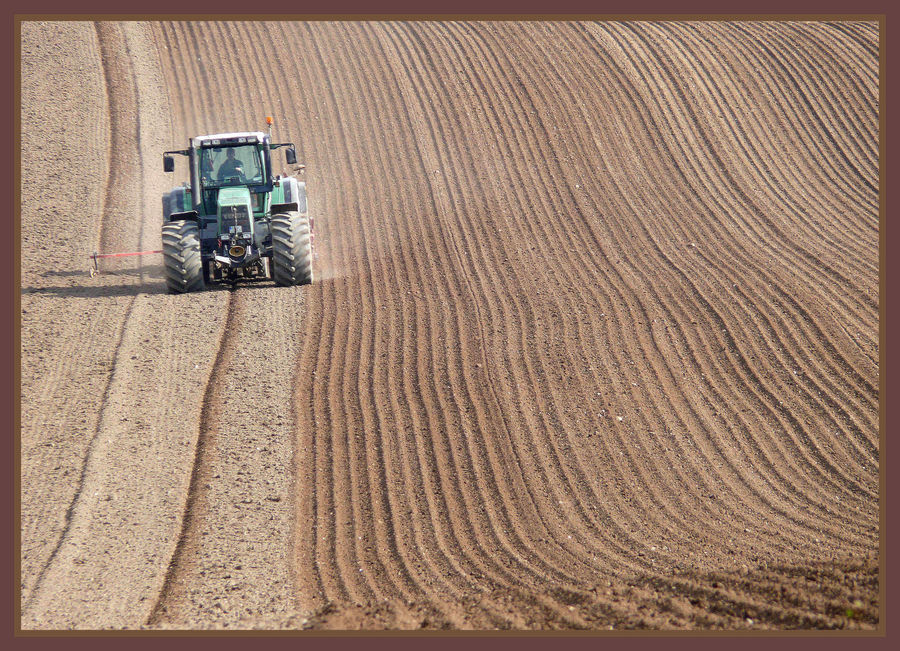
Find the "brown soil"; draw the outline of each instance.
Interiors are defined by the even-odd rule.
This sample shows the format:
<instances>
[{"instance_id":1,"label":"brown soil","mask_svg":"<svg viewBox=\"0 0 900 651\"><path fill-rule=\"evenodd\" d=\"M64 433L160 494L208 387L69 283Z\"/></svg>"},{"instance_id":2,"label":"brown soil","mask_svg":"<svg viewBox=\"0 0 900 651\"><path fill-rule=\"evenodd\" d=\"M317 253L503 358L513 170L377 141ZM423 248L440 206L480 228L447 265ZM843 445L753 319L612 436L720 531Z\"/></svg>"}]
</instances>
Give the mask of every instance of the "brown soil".
<instances>
[{"instance_id":1,"label":"brown soil","mask_svg":"<svg viewBox=\"0 0 900 651\"><path fill-rule=\"evenodd\" d=\"M875 628L879 622L878 29L875 23L141 23L24 22L22 32L22 628L609 629ZM183 296L166 295L159 258L102 261L103 274L88 277L90 252L159 249L160 195L177 181L161 171L161 151L182 147L190 135L261 128L266 114L275 116L275 139L295 141L309 187L318 255L314 285L287 289L264 283Z\"/></svg>"}]
</instances>

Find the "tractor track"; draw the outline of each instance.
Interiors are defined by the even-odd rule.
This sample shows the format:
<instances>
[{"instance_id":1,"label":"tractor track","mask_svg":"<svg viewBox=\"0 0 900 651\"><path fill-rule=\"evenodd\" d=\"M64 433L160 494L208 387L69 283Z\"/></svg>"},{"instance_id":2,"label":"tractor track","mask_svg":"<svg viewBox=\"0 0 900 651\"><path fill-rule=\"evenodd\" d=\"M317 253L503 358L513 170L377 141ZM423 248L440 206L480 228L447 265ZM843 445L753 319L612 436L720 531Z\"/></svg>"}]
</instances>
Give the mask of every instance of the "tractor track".
<instances>
[{"instance_id":1,"label":"tractor track","mask_svg":"<svg viewBox=\"0 0 900 651\"><path fill-rule=\"evenodd\" d=\"M200 521L207 513L208 492L205 487L212 478L211 459L216 443L216 420L221 399L222 385L219 378L233 357L233 346L230 334L233 330L236 307L236 292L231 290L228 297L224 327L212 367L210 378L203 391L198 432L184 512L180 519L181 531L161 590L147 622L147 626L158 626L167 616L167 603L181 598L192 572L191 561L196 559L201 542L200 531Z\"/></svg>"},{"instance_id":2,"label":"tractor track","mask_svg":"<svg viewBox=\"0 0 900 651\"><path fill-rule=\"evenodd\" d=\"M135 115L134 100L136 89L133 85L130 93L123 94L114 91L114 80L116 76L134 76L122 70L127 64L127 59L117 56L118 48L125 49L121 44L113 42L116 37L109 24L94 23L95 38L99 47L106 93L107 111L110 119L108 148L106 154L110 164L104 195L103 206L97 230L100 251L110 250L121 238L108 232L112 226L107 216L121 210L121 204L116 197L116 189L122 185L127 174L114 153L126 147L128 143L137 141L138 125L131 134L125 135L126 116ZM112 373L110 373L100 400L95 430L87 446L84 463L81 467L74 495L65 513L64 524L56 543L37 575L29 595L22 603L23 610L28 610L39 591L45 575L54 562L64 542L68 536L75 510L84 489L89 464L101 432L103 413L107 409L112 381ZM111 354L113 360L117 359L134 305L134 298L127 303ZM143 272L139 269L139 283L143 277ZM142 241L142 227L137 240ZM115 225L121 228L121 223L116 220Z\"/></svg>"},{"instance_id":3,"label":"tractor track","mask_svg":"<svg viewBox=\"0 0 900 651\"><path fill-rule=\"evenodd\" d=\"M123 320L95 430L101 450L69 445L92 492L83 507L38 506L35 478L58 461L38 443L54 388L24 377L48 364L32 345L23 355L23 380L45 397L23 404L23 493L23 548L31 549L42 527L63 533L55 550L37 545L22 567L31 627L258 628L873 628L878 624L879 344L878 25L846 22L175 22L96 27L100 37L119 29L127 38L107 62L130 62L131 71L106 72L111 143L119 139L118 101L166 108L137 122L135 137L155 156L199 133L257 128L266 114L275 116L275 139L295 141L309 187L309 210L316 220L316 283L306 288L276 288L264 283L188 296L164 296L152 265L128 279L155 289L100 308ZM96 210L102 245L125 247L127 228L157 229L156 172L142 172L150 215L137 223ZM129 174L112 147L105 179L106 203ZM32 244L43 226L22 223L27 272L41 256ZM109 557L135 574L127 583L109 573ZM31 340L52 340L53 328L31 322ZM58 597L86 586L89 598L67 606ZM98 350L101 344L72 327L63 334ZM93 410L79 393L67 422ZM142 555L129 543L117 518L134 527ZM30 67L40 68L42 51L29 45ZM27 293L22 307L47 310ZM258 75L257 62L278 61Z\"/></svg>"}]
</instances>

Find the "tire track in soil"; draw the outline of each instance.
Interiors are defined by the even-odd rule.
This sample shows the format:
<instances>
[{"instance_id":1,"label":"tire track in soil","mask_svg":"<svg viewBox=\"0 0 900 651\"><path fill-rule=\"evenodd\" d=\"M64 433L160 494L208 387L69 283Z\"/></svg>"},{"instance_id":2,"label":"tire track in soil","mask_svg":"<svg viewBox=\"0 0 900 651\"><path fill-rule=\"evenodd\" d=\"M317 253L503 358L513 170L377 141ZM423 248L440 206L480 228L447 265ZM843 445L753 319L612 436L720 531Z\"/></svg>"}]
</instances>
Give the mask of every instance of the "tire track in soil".
<instances>
[{"instance_id":1,"label":"tire track in soil","mask_svg":"<svg viewBox=\"0 0 900 651\"><path fill-rule=\"evenodd\" d=\"M139 230L135 235L131 227L116 220L111 220L109 216L128 212L128 204L121 189L131 185L129 168L125 161L125 152L136 153L138 159L139 177L143 177L143 165L139 152L134 148L140 137L140 119L137 109L137 87L134 73L130 66L128 46L116 28L108 23L96 22L92 24L95 35L105 84L107 113L109 117L108 170L103 194L104 198L97 231L100 251L114 250L125 240L143 241L143 220L139 221ZM101 436L104 413L108 410L113 377L111 370L99 402L97 424L86 450L74 493L65 513L63 526L55 545L34 579L33 589L22 605L23 613L33 610L35 600L39 597L45 576L57 561L60 550L70 537L70 532L76 509L81 502L90 466ZM112 360L118 359L136 299L131 297L125 308L113 347ZM130 80L130 88L123 93L118 80ZM143 267L139 262L137 285L144 281ZM138 186L137 195L143 197L142 188Z\"/></svg>"},{"instance_id":2,"label":"tire track in soil","mask_svg":"<svg viewBox=\"0 0 900 651\"><path fill-rule=\"evenodd\" d=\"M79 491L71 509L65 537L23 616L23 626L35 628L94 628L135 626L142 619L164 576L166 552L178 497L178 481L192 432L182 427L191 420L191 401L172 401L174 385L189 394L204 361L180 343L185 327L173 300L163 294L152 269L138 262L138 273L118 273L114 265L104 265L104 272L82 290L91 301L70 304L78 320L77 308L102 318L112 316L108 296L127 304L128 317L113 359L95 436L83 459ZM156 153L162 148L168 122L155 52L144 23L99 23L96 27L104 63L114 67L108 77L111 110L123 126L111 143L110 188L114 188L114 205L105 207L104 243L114 251L149 248L144 223L157 227L159 183L142 168L145 151ZM203 348L202 332L193 339ZM203 297L198 301L208 305L212 297ZM126 174L137 166L137 176Z\"/></svg>"},{"instance_id":3,"label":"tire track in soil","mask_svg":"<svg viewBox=\"0 0 900 651\"><path fill-rule=\"evenodd\" d=\"M236 307L235 290L230 290L227 301L225 321L208 381L202 393L202 398L198 432L184 512L180 518L181 530L160 592L147 623L148 627L159 627L163 622L177 620L169 611L188 599L188 591L197 581L196 575L202 540L202 522L209 510L208 501L209 485L213 475L212 467L219 426L223 386L220 378L234 357L233 339L230 335L234 329Z\"/></svg>"},{"instance_id":4,"label":"tire track in soil","mask_svg":"<svg viewBox=\"0 0 900 651\"><path fill-rule=\"evenodd\" d=\"M131 141L136 141L140 128L136 126L130 137L126 134L127 116L136 113L134 106L134 88L124 96L114 90L115 78L134 77L127 72L127 63L109 41L116 36L103 28L101 23L93 23L92 27L100 50L99 57L105 83L107 114L110 120L110 132L107 155L110 165L103 194L103 200L97 232L100 250L111 250L121 239L121 233L112 234L107 215L116 213L123 205L117 191L128 177L123 169L122 158L114 153L126 149ZM60 549L68 535L76 505L79 501L84 486L88 463L100 432L103 412L107 406L112 378L111 372L102 393L96 427L87 447L85 460L81 467L74 494L65 512L63 527L51 552L36 575L32 590L21 606L23 611L28 610L40 588L45 575L54 562ZM132 298L125 309L113 348L112 359L116 359L134 303Z\"/></svg>"},{"instance_id":5,"label":"tire track in soil","mask_svg":"<svg viewBox=\"0 0 900 651\"><path fill-rule=\"evenodd\" d=\"M208 381L203 393L198 439L183 515L181 533L168 568L165 583L145 624L152 628L279 628L300 626L300 614L294 607L295 584L290 553L293 531L293 421L296 348L303 339L297 315L304 313L304 288L277 288L268 280L231 290L210 292L226 299L219 309L227 314ZM261 81L245 74L245 69L210 44L230 43L241 58L261 54L245 32L250 23L165 23L157 26L157 41L166 43L173 61L185 62L165 69L173 87L183 89L175 101L183 105L193 98L198 87L211 98L221 94L235 99L205 103L200 112L183 116L175 131L179 143L198 133L255 129L262 117L237 100L246 92L262 97ZM219 53L198 59L191 51Z\"/></svg>"}]
</instances>

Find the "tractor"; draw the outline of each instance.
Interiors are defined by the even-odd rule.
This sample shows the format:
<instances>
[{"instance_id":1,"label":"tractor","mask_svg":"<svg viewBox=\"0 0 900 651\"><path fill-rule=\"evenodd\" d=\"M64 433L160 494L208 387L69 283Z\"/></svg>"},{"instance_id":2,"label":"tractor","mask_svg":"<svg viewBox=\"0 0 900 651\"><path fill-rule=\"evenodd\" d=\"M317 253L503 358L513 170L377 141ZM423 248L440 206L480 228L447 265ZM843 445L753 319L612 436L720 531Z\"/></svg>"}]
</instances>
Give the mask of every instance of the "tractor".
<instances>
[{"instance_id":1,"label":"tractor","mask_svg":"<svg viewBox=\"0 0 900 651\"><path fill-rule=\"evenodd\" d=\"M306 184L294 177L273 175L272 151L284 147L287 165L297 165L294 143L271 143L271 118L267 118L269 132L221 133L190 138L188 149L163 152L164 172L174 172L174 154L188 157L190 180L164 194L162 199L163 211L162 240L166 282L171 294L203 290L213 282L224 282L235 288L239 280L272 280L279 286L305 285L313 281L313 255L312 224L307 211Z\"/></svg>"}]
</instances>

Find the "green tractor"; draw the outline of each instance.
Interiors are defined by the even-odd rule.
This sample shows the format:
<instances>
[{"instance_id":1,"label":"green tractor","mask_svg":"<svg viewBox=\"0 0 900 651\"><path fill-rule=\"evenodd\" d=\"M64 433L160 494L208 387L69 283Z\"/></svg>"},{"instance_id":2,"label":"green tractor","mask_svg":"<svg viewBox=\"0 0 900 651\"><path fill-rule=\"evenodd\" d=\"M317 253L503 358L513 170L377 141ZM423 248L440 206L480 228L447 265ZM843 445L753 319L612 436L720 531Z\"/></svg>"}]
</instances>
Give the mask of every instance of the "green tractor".
<instances>
[{"instance_id":1,"label":"green tractor","mask_svg":"<svg viewBox=\"0 0 900 651\"><path fill-rule=\"evenodd\" d=\"M164 172L174 172L173 154L187 156L191 180L163 195L163 215L162 238L166 281L170 294L203 290L213 282L226 282L234 288L239 280L272 280L279 286L307 285L313 281L313 253L312 222L308 215L305 183L291 176L272 176L272 150L284 148L287 165L296 165L296 152L293 143L272 143L270 132L242 132L191 137L188 149L163 152Z\"/></svg>"}]
</instances>

